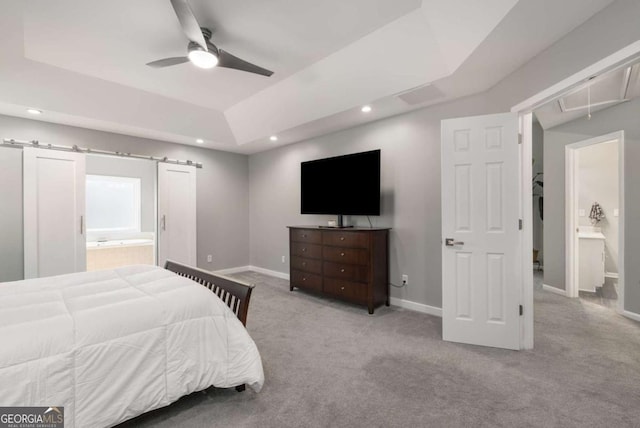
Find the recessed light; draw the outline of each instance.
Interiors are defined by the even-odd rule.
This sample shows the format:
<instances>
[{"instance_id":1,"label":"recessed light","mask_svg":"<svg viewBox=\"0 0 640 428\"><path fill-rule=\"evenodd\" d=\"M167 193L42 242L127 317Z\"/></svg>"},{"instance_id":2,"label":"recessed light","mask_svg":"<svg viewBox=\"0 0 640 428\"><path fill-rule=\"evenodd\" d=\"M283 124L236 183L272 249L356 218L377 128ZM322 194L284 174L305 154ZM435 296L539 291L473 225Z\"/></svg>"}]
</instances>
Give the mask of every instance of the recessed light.
<instances>
[{"instance_id":1,"label":"recessed light","mask_svg":"<svg viewBox=\"0 0 640 428\"><path fill-rule=\"evenodd\" d=\"M28 108L30 109L27 109L27 112L34 115L38 115L42 114L42 111L37 109L32 108Z\"/></svg>"},{"instance_id":2,"label":"recessed light","mask_svg":"<svg viewBox=\"0 0 640 428\"><path fill-rule=\"evenodd\" d=\"M366 105L362 107L361 110L364 113L368 113L372 111L372 110L371 106L367 105Z\"/></svg>"},{"instance_id":3,"label":"recessed light","mask_svg":"<svg viewBox=\"0 0 640 428\"><path fill-rule=\"evenodd\" d=\"M196 143L201 144L205 143L204 142L204 140L202 139L196 139Z\"/></svg>"},{"instance_id":4,"label":"recessed light","mask_svg":"<svg viewBox=\"0 0 640 428\"><path fill-rule=\"evenodd\" d=\"M278 137L275 135L274 135L270 137L270 141L274 142L277 141L278 141Z\"/></svg>"}]
</instances>

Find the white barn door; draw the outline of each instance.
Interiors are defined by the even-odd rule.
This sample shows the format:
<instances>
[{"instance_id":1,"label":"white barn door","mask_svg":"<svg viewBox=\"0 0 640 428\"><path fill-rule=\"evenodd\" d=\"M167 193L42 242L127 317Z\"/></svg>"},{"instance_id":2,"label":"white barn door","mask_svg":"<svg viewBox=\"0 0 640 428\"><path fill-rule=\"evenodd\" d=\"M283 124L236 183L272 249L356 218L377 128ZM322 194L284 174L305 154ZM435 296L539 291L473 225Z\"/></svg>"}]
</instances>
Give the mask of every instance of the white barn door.
<instances>
[{"instance_id":1,"label":"white barn door","mask_svg":"<svg viewBox=\"0 0 640 428\"><path fill-rule=\"evenodd\" d=\"M514 113L442 120L442 217L443 301L443 339L449 341L511 349L520 349L520 332L521 242L519 218L520 208L520 151L518 141L518 116Z\"/></svg>"},{"instance_id":2,"label":"white barn door","mask_svg":"<svg viewBox=\"0 0 640 428\"><path fill-rule=\"evenodd\" d=\"M86 271L85 205L85 154L26 147L23 152L24 244L24 274L26 279Z\"/></svg>"},{"instance_id":3,"label":"white barn door","mask_svg":"<svg viewBox=\"0 0 640 428\"><path fill-rule=\"evenodd\" d=\"M158 168L158 265L163 266L167 259L193 266L197 265L196 248L196 168L193 166L159 163Z\"/></svg>"}]
</instances>

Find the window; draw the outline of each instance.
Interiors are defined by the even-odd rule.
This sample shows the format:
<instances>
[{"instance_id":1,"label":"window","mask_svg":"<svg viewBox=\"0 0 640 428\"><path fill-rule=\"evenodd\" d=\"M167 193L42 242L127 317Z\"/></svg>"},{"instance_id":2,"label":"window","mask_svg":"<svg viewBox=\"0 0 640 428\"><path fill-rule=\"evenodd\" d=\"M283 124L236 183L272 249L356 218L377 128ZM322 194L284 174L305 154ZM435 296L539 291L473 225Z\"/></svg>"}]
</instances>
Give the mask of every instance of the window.
<instances>
[{"instance_id":1,"label":"window","mask_svg":"<svg viewBox=\"0 0 640 428\"><path fill-rule=\"evenodd\" d=\"M91 237L103 239L111 239L141 232L141 182L140 178L120 177L96 175L86 175L86 204L87 232Z\"/></svg>"}]
</instances>

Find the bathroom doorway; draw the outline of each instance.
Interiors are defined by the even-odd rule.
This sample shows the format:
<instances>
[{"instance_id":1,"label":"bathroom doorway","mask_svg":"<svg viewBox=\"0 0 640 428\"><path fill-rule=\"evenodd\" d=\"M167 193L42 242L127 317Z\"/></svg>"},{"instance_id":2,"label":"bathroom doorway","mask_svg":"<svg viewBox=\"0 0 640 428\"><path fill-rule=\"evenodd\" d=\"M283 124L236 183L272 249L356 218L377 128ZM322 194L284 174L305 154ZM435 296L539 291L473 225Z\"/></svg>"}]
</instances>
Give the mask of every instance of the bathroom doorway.
<instances>
[{"instance_id":1,"label":"bathroom doorway","mask_svg":"<svg viewBox=\"0 0 640 428\"><path fill-rule=\"evenodd\" d=\"M624 131L620 131L571 144L565 146L566 178L566 271L567 296L581 298L621 312L624 306Z\"/></svg>"},{"instance_id":2,"label":"bathroom doorway","mask_svg":"<svg viewBox=\"0 0 640 428\"><path fill-rule=\"evenodd\" d=\"M156 265L156 166L155 162L144 160L89 154L86 158L86 203L87 271L110 269L131 265L141 264Z\"/></svg>"}]
</instances>

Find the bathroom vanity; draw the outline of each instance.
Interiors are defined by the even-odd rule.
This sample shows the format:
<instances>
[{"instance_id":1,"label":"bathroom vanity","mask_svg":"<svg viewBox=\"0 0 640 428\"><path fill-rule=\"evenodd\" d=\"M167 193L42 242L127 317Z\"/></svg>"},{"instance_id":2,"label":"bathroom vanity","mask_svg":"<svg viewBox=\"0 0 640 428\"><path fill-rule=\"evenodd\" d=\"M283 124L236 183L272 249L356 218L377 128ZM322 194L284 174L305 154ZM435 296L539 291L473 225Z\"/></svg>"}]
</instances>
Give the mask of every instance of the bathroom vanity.
<instances>
[{"instance_id":1,"label":"bathroom vanity","mask_svg":"<svg viewBox=\"0 0 640 428\"><path fill-rule=\"evenodd\" d=\"M605 280L605 237L600 231L594 230L583 230L583 226L578 233L579 247L579 291L595 292L597 287L603 287Z\"/></svg>"}]
</instances>

